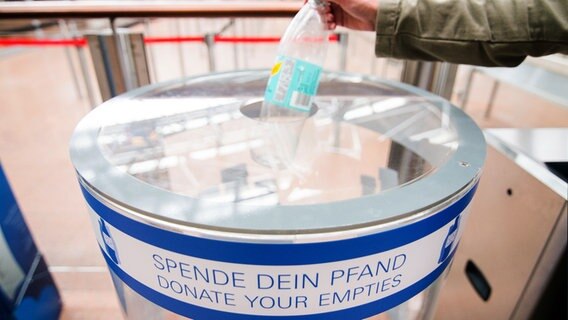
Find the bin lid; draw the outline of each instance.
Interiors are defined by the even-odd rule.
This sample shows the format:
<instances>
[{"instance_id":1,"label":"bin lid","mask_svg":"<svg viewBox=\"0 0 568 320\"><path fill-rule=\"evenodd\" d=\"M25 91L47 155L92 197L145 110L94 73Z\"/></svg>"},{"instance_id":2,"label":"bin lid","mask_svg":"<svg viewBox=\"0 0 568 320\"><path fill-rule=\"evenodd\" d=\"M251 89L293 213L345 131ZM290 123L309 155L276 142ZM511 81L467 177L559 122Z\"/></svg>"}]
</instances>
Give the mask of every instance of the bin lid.
<instances>
[{"instance_id":1,"label":"bin lid","mask_svg":"<svg viewBox=\"0 0 568 320\"><path fill-rule=\"evenodd\" d=\"M241 71L206 75L141 88L107 101L92 111L78 124L71 141L71 158L83 184L107 204L153 224L167 223L170 228L195 228L257 234L293 234L340 230L375 225L389 225L420 218L441 204L450 202L476 182L485 157L485 143L481 131L469 117L444 99L407 85L354 74L324 73L322 78L311 117L284 133L288 139L298 132L297 149L289 166L273 166L258 160L257 153L283 147L270 133L273 128L255 118L268 78L268 71Z\"/></svg>"}]
</instances>

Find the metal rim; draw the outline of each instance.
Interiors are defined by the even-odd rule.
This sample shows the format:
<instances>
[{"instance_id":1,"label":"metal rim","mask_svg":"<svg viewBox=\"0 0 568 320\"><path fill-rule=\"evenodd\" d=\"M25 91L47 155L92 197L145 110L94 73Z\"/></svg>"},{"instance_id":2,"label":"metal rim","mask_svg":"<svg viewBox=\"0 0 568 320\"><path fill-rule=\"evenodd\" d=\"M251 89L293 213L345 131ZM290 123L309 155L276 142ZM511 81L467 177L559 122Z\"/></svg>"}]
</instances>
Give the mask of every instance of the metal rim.
<instances>
[{"instance_id":1,"label":"metal rim","mask_svg":"<svg viewBox=\"0 0 568 320\"><path fill-rule=\"evenodd\" d=\"M450 197L446 202L434 204L429 208L422 211L410 212L404 216L394 218L389 221L383 220L378 223L372 222L365 224L326 229L298 230L294 232L283 233L276 230L248 230L225 228L214 228L210 226L178 221L135 209L127 205L121 204L107 198L88 184L84 179L79 178L80 184L96 199L112 210L135 221L173 232L191 236L224 241L233 241L255 243L307 243L343 240L374 234L398 228L402 225L410 224L431 216L443 210L459 200L478 184L479 175L465 188Z\"/></svg>"},{"instance_id":2,"label":"metal rim","mask_svg":"<svg viewBox=\"0 0 568 320\"><path fill-rule=\"evenodd\" d=\"M481 131L469 117L456 107L449 108L449 112L459 139L458 147L448 160L432 174L402 188L396 188L371 196L325 204L283 207L272 208L267 216L266 208L250 207L243 206L237 214L241 215L239 223L224 223L208 224L206 220L192 219L184 219L192 208L192 199L186 196L175 194L148 184L133 177L112 166L102 154L96 142L100 128L96 121L113 105L159 88L166 88L181 81L174 81L144 87L110 100L94 110L79 123L71 141L71 159L84 183L107 202L136 213L137 218L153 224L168 225L168 229L185 232L187 228L207 229L216 232L225 232L243 234L292 235L307 234L364 228L373 225L388 225L394 221L416 220L432 212L432 209L444 203L450 203L458 194L471 187L478 177L485 158L485 143ZM330 73L326 75L331 78L355 79L383 84L415 95L440 99L435 95L407 85L378 79L374 77L350 74ZM259 74L261 71L242 71L206 75L187 78L184 83L216 77L220 78ZM344 215L333 225L326 224L326 220L322 218L330 214ZM130 200L137 196L139 200L135 207L125 205L121 199L129 196ZM172 218L166 218L158 213L165 209L158 204L168 204ZM412 204L408 199L409 193L414 196ZM287 221L287 227L281 227L283 220ZM212 210L224 210L222 205ZM98 173L95 178L93 169ZM297 212L302 212L302 216L298 216ZM152 201L147 201L150 194ZM265 215L260 218L254 216Z\"/></svg>"}]
</instances>

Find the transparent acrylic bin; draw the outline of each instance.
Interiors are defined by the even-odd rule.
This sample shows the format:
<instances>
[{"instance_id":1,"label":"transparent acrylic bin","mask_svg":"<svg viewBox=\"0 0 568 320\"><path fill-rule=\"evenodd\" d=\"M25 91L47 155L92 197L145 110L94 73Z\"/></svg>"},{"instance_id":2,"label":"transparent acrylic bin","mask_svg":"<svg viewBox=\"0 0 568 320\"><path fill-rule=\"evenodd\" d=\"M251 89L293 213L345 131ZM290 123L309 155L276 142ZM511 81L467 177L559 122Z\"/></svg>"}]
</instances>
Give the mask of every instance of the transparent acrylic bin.
<instances>
[{"instance_id":1,"label":"transparent acrylic bin","mask_svg":"<svg viewBox=\"0 0 568 320\"><path fill-rule=\"evenodd\" d=\"M90 113L79 123L71 142L71 155L89 208L100 248L108 264L126 319L431 319L435 302L459 240L485 157L485 142L479 128L465 114L442 99L409 86L357 75L325 73L311 115L300 123L276 119L278 126L257 119L268 72L245 71L210 75L146 87L108 101ZM280 152L279 161L265 160ZM226 284L214 276L227 277Z\"/></svg>"}]
</instances>

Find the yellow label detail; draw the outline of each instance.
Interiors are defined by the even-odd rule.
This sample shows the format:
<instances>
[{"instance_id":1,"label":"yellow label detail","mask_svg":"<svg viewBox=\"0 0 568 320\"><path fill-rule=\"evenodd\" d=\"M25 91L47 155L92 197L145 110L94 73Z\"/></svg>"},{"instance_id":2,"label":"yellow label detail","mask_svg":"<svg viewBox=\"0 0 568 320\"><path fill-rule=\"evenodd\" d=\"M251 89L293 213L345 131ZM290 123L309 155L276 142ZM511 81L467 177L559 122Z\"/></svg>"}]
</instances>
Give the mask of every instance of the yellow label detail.
<instances>
[{"instance_id":1,"label":"yellow label detail","mask_svg":"<svg viewBox=\"0 0 568 320\"><path fill-rule=\"evenodd\" d=\"M277 62L273 67L271 71L271 76L273 76L279 72L282 64L282 62Z\"/></svg>"}]
</instances>

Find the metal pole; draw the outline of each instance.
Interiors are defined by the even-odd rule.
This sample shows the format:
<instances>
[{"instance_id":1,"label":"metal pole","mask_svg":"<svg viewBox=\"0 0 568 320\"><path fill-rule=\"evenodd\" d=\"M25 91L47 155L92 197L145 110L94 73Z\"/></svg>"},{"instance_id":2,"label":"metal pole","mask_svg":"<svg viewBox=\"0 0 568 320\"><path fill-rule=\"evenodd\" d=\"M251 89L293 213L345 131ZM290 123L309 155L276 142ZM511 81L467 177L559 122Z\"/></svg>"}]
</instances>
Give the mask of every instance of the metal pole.
<instances>
[{"instance_id":1,"label":"metal pole","mask_svg":"<svg viewBox=\"0 0 568 320\"><path fill-rule=\"evenodd\" d=\"M346 58L347 58L348 38L348 34L346 33L339 33L338 35L339 39L340 51L340 70L344 72L346 71L346 66L347 62Z\"/></svg>"},{"instance_id":2,"label":"metal pole","mask_svg":"<svg viewBox=\"0 0 568 320\"><path fill-rule=\"evenodd\" d=\"M402 72L401 81L427 90L431 89L431 85L432 83L431 79L433 75L432 67L433 63L429 62L413 61L404 61L404 64Z\"/></svg>"},{"instance_id":3,"label":"metal pole","mask_svg":"<svg viewBox=\"0 0 568 320\"><path fill-rule=\"evenodd\" d=\"M89 72L87 65L87 58L86 60L84 49L81 47L77 47L77 53L79 58L80 66L83 76L85 83L86 88L89 101L90 107L93 108L96 106L97 102L95 97L93 88Z\"/></svg>"},{"instance_id":4,"label":"metal pole","mask_svg":"<svg viewBox=\"0 0 568 320\"><path fill-rule=\"evenodd\" d=\"M80 67L81 71L84 81L90 106L92 109L97 103L95 96L93 86L91 80L89 69L87 63L87 58L85 57L85 53L83 47L77 46L76 48ZM73 38L79 34L77 24L73 21L68 24Z\"/></svg>"},{"instance_id":5,"label":"metal pole","mask_svg":"<svg viewBox=\"0 0 568 320\"><path fill-rule=\"evenodd\" d=\"M404 64L402 74L401 81L429 91L450 100L457 70L457 65L447 63L415 61L405 61Z\"/></svg>"},{"instance_id":6,"label":"metal pole","mask_svg":"<svg viewBox=\"0 0 568 320\"><path fill-rule=\"evenodd\" d=\"M460 105L461 109L465 111L469 97L473 80L476 71L475 67L471 67L470 71L468 75L466 84L464 88Z\"/></svg>"},{"instance_id":7,"label":"metal pole","mask_svg":"<svg viewBox=\"0 0 568 320\"><path fill-rule=\"evenodd\" d=\"M155 55L156 55L153 46L149 46L148 53L151 66L150 71L151 79L150 77L150 82L158 82L156 66ZM150 19L145 19L144 22L144 34L150 37L151 33Z\"/></svg>"},{"instance_id":8,"label":"metal pole","mask_svg":"<svg viewBox=\"0 0 568 320\"><path fill-rule=\"evenodd\" d=\"M234 67L235 69L239 69L239 52L241 45L239 44L234 44L233 47L233 53ZM233 36L237 37L237 27L236 22L234 18L231 19L232 32Z\"/></svg>"},{"instance_id":9,"label":"metal pole","mask_svg":"<svg viewBox=\"0 0 568 320\"><path fill-rule=\"evenodd\" d=\"M257 17L262 18L273 17L291 17L295 15L303 4L297 1L274 1L270 0L260 1L253 1L249 0L228 3L221 1L107 1L103 2L93 1L31 1L23 3L0 2L0 19L49 19L72 18L117 18L124 17L128 18L185 17L217 18L222 17Z\"/></svg>"},{"instance_id":10,"label":"metal pole","mask_svg":"<svg viewBox=\"0 0 568 320\"><path fill-rule=\"evenodd\" d=\"M494 84L491 92L488 105L484 114L484 116L486 119L490 117L492 110L494 106L495 99L497 94L497 92L500 86L500 82L498 80L494 80Z\"/></svg>"},{"instance_id":11,"label":"metal pole","mask_svg":"<svg viewBox=\"0 0 568 320\"><path fill-rule=\"evenodd\" d=\"M118 34L90 35L86 36L93 61L103 101L111 98L119 94L143 85L150 84L150 79L142 33L116 33Z\"/></svg>"},{"instance_id":12,"label":"metal pole","mask_svg":"<svg viewBox=\"0 0 568 320\"><path fill-rule=\"evenodd\" d=\"M179 42L178 49L179 63L180 65L182 78L183 77L187 77L185 60L184 55L185 57L184 51L183 44ZM175 25L175 33L180 37L182 36L182 32L181 23L180 19L177 19L174 21Z\"/></svg>"},{"instance_id":13,"label":"metal pole","mask_svg":"<svg viewBox=\"0 0 568 320\"><path fill-rule=\"evenodd\" d=\"M135 88L142 86L147 85L151 83L148 64L148 59L146 54L146 50L144 42L144 37L142 33L131 33L127 35L128 39L128 43L130 47L130 51L128 51L132 54L128 57L131 61L133 67L135 78Z\"/></svg>"},{"instance_id":14,"label":"metal pole","mask_svg":"<svg viewBox=\"0 0 568 320\"><path fill-rule=\"evenodd\" d=\"M409 61L405 61L402 72L401 81L429 91L450 100L457 70L457 65L435 62ZM399 183L403 183L425 171L428 164L414 152L393 141L390 149L388 167L399 171Z\"/></svg>"},{"instance_id":15,"label":"metal pole","mask_svg":"<svg viewBox=\"0 0 568 320\"><path fill-rule=\"evenodd\" d=\"M112 35L114 39L116 48L116 53L118 58L120 70L122 74L123 82L126 91L128 91L138 87L138 84L132 49L130 45L130 40L128 37L128 33L118 31L115 18L110 18L111 27L112 31Z\"/></svg>"},{"instance_id":16,"label":"metal pole","mask_svg":"<svg viewBox=\"0 0 568 320\"><path fill-rule=\"evenodd\" d=\"M252 56L251 46L244 45L243 48L243 67L246 69L250 68L249 67L249 63L248 59ZM248 27L249 21L245 20L244 22L243 20L241 26L242 30L242 34L244 35L248 34Z\"/></svg>"},{"instance_id":17,"label":"metal pole","mask_svg":"<svg viewBox=\"0 0 568 320\"><path fill-rule=\"evenodd\" d=\"M216 70L215 55L215 47L214 49L215 43L215 34L211 33L207 33L204 38L207 48L209 63L209 71L211 72L215 72Z\"/></svg>"},{"instance_id":18,"label":"metal pole","mask_svg":"<svg viewBox=\"0 0 568 320\"><path fill-rule=\"evenodd\" d=\"M115 22L116 18L114 17L109 17L109 24L113 35L115 35L117 32Z\"/></svg>"},{"instance_id":19,"label":"metal pole","mask_svg":"<svg viewBox=\"0 0 568 320\"><path fill-rule=\"evenodd\" d=\"M65 46L64 50L72 78L78 97L78 98L82 99L83 97L82 91L80 86L75 67L74 65L69 47ZM67 25L65 21L60 19L58 22L59 27L64 38L72 38L72 36Z\"/></svg>"},{"instance_id":20,"label":"metal pole","mask_svg":"<svg viewBox=\"0 0 568 320\"><path fill-rule=\"evenodd\" d=\"M434 77L434 82L432 92L433 92L447 99L447 100L451 100L458 66L456 64L444 63L437 63L434 67L435 72Z\"/></svg>"},{"instance_id":21,"label":"metal pole","mask_svg":"<svg viewBox=\"0 0 568 320\"><path fill-rule=\"evenodd\" d=\"M133 64L133 55L129 41L128 34L123 33L113 34L116 42L117 50L118 55L121 69L124 80L126 92L138 87L135 68Z\"/></svg>"}]
</instances>

